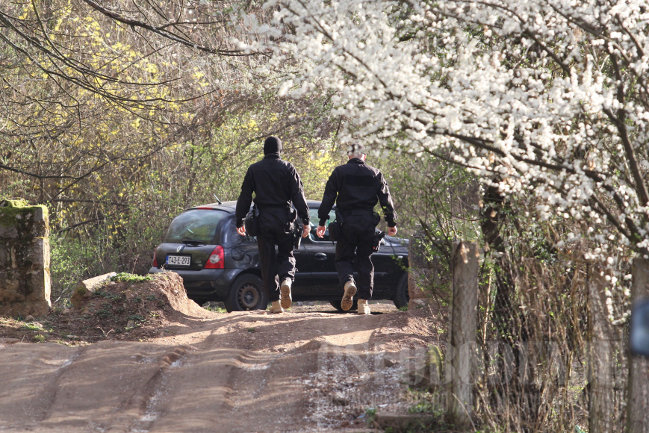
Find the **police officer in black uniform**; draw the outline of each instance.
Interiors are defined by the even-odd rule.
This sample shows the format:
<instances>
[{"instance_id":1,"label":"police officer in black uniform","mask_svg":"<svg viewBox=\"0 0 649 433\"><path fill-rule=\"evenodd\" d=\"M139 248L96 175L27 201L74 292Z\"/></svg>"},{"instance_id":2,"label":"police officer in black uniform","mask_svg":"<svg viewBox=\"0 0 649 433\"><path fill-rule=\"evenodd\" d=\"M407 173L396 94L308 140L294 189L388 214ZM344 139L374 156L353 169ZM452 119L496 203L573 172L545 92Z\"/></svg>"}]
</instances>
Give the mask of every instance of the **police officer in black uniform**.
<instances>
[{"instance_id":1,"label":"police officer in black uniform","mask_svg":"<svg viewBox=\"0 0 649 433\"><path fill-rule=\"evenodd\" d=\"M388 227L388 234L394 236L397 232L393 202L386 182L380 170L365 164L366 155L358 148L354 148L349 154L349 160L346 164L336 167L329 177L318 213L319 223L316 234L322 238L326 230L325 224L335 200L337 208L337 220L342 220L341 235L337 242L335 259L339 280L344 292L341 302L341 309L349 310L353 303L353 297L358 290L358 313L363 314L371 314L368 302L372 295L374 267L370 257L373 251L375 228L381 218L373 210L378 200L383 211ZM353 280L353 264L357 260L358 281Z\"/></svg>"},{"instance_id":2,"label":"police officer in black uniform","mask_svg":"<svg viewBox=\"0 0 649 433\"><path fill-rule=\"evenodd\" d=\"M310 231L308 207L300 178L293 165L280 159L281 142L277 137L271 136L264 141L264 159L251 165L248 169L242 185L236 208L236 221L237 231L242 237L246 234L244 220L250 209L253 191L255 193L254 202L259 212L257 238L263 283L272 303L270 312L279 313L292 305L291 288L295 273L295 259L293 255L293 231L296 218L294 206L303 224L302 237L306 237ZM281 283L278 287L278 276Z\"/></svg>"}]
</instances>

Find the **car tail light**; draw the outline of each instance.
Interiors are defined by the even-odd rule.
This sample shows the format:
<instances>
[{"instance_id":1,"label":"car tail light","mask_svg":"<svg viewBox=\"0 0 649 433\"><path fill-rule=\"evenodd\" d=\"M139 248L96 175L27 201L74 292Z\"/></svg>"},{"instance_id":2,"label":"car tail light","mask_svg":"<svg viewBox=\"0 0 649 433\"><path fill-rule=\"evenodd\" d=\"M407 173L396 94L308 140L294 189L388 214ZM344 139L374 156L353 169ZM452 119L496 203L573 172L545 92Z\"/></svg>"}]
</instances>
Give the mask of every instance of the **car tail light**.
<instances>
[{"instance_id":1,"label":"car tail light","mask_svg":"<svg viewBox=\"0 0 649 433\"><path fill-rule=\"evenodd\" d=\"M209 257L204 267L206 269L224 269L224 251L223 246L217 245L212 252Z\"/></svg>"},{"instance_id":2,"label":"car tail light","mask_svg":"<svg viewBox=\"0 0 649 433\"><path fill-rule=\"evenodd\" d=\"M154 251L153 258L152 266L157 268L158 267L159 267L156 256L157 256L157 247Z\"/></svg>"}]
</instances>

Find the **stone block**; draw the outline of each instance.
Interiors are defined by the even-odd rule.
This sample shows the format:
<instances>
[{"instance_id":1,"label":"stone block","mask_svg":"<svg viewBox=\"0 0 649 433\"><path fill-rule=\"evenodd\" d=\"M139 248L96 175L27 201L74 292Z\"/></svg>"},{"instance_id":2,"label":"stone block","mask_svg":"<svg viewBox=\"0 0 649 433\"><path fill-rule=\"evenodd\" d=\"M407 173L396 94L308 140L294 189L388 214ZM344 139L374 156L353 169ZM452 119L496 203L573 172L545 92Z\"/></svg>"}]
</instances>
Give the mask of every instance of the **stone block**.
<instances>
[{"instance_id":1,"label":"stone block","mask_svg":"<svg viewBox=\"0 0 649 433\"><path fill-rule=\"evenodd\" d=\"M39 316L47 314L51 306L50 296L51 292L50 278L49 223L47 209L42 206L29 206L25 202L14 200L0 200L0 314L12 316Z\"/></svg>"},{"instance_id":2,"label":"stone block","mask_svg":"<svg viewBox=\"0 0 649 433\"><path fill-rule=\"evenodd\" d=\"M83 299L87 296L94 292L108 281L114 276L116 275L116 272L112 272L104 274L98 276L81 281L77 285L70 299L71 303L75 308L79 308L82 304Z\"/></svg>"},{"instance_id":3,"label":"stone block","mask_svg":"<svg viewBox=\"0 0 649 433\"><path fill-rule=\"evenodd\" d=\"M18 235L18 233L17 229L15 225L5 225L0 219L0 239L6 240L17 239Z\"/></svg>"}]
</instances>

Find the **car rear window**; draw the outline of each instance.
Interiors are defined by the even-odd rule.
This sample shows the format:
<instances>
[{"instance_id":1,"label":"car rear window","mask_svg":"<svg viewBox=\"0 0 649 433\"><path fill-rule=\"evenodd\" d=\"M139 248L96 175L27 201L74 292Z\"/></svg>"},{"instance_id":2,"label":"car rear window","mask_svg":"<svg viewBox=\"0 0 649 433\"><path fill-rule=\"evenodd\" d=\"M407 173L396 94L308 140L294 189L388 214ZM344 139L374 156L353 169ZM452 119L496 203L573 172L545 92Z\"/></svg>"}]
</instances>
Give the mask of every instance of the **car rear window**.
<instances>
[{"instance_id":1,"label":"car rear window","mask_svg":"<svg viewBox=\"0 0 649 433\"><path fill-rule=\"evenodd\" d=\"M313 222L317 225L319 221L318 213L318 209L309 208L309 214L311 222ZM329 218L328 222L333 222L335 219L335 211L333 208L329 213Z\"/></svg>"},{"instance_id":2,"label":"car rear window","mask_svg":"<svg viewBox=\"0 0 649 433\"><path fill-rule=\"evenodd\" d=\"M208 244L213 241L220 222L226 218L229 213L217 210L201 209L193 209L185 212L176 217L171 223L165 237L165 242L171 243L190 242L194 242Z\"/></svg>"}]
</instances>

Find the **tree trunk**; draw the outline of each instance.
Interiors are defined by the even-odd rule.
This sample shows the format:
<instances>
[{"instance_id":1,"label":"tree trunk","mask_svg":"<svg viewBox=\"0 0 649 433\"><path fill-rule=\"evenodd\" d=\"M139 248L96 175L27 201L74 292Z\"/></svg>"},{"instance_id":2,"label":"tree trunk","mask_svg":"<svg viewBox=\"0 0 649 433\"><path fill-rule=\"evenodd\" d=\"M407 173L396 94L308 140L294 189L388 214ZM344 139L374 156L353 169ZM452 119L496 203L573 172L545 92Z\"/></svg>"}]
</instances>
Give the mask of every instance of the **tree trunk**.
<instances>
[{"instance_id":1,"label":"tree trunk","mask_svg":"<svg viewBox=\"0 0 649 433\"><path fill-rule=\"evenodd\" d=\"M453 295L450 325L449 345L447 350L447 371L450 375L450 393L447 399L447 414L450 420L457 426L467 427L471 425L473 413L473 387L475 379L475 368L477 344L477 312L478 278L478 248L476 242L468 243L460 242L455 249L452 260Z\"/></svg>"},{"instance_id":2,"label":"tree trunk","mask_svg":"<svg viewBox=\"0 0 649 433\"><path fill-rule=\"evenodd\" d=\"M493 385L492 404L505 412L512 410L517 411L520 424L514 427L524 432L533 431L537 420L541 394L539 387L534 383L535 369L533 364L524 362L528 355L525 350L529 337L529 333L515 298L516 294L514 279L510 263L510 257L507 253L505 239L501 231L509 209L503 197L495 186L486 186L483 198L484 205L481 212L481 227L484 239L488 247L497 253L493 257L496 292L494 298L492 320L500 342L496 359L497 368L500 372L500 382ZM512 218L511 224L516 224L516 219Z\"/></svg>"},{"instance_id":3,"label":"tree trunk","mask_svg":"<svg viewBox=\"0 0 649 433\"><path fill-rule=\"evenodd\" d=\"M505 243L500 230L503 223L504 209L504 198L494 186L487 186L483 197L484 205L481 214L481 227L484 239L489 248L497 253L493 258L494 266L496 293L494 299L494 306L492 319L501 339L511 346L516 342L513 337L514 323L514 312L512 300L514 296L514 284L505 249Z\"/></svg>"},{"instance_id":4,"label":"tree trunk","mask_svg":"<svg viewBox=\"0 0 649 433\"><path fill-rule=\"evenodd\" d=\"M613 352L615 344L613 340L614 331L608 318L605 306L604 292L605 284L597 273L590 273L588 281L589 298L588 309L589 336L588 363L589 422L589 433L609 433L613 431L615 425L614 378L612 373L613 361Z\"/></svg>"},{"instance_id":5,"label":"tree trunk","mask_svg":"<svg viewBox=\"0 0 649 433\"><path fill-rule=\"evenodd\" d=\"M630 354L629 363L628 395L627 408L627 427L628 433L649 433L649 358L644 357L637 355ZM649 298L649 260L642 258L636 258L633 263L633 267L632 274L633 278L631 294L632 302L636 302L643 299Z\"/></svg>"}]
</instances>

